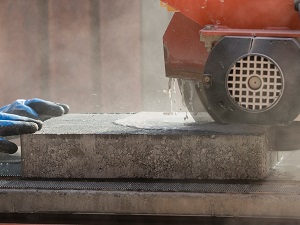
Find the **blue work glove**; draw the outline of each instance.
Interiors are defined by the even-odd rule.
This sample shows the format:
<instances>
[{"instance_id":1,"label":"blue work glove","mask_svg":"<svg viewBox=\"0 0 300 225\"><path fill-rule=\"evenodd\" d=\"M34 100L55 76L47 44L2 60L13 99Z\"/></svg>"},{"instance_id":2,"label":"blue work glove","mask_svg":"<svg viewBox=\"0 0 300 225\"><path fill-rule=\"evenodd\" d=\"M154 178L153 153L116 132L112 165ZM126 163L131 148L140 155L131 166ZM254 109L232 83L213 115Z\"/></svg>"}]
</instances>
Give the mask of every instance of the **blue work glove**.
<instances>
[{"instance_id":1,"label":"blue work glove","mask_svg":"<svg viewBox=\"0 0 300 225\"><path fill-rule=\"evenodd\" d=\"M64 104L56 103L36 98L28 100L25 100L21 99L17 100L11 104L4 106L0 108L0 112L5 113L14 114L16 115L28 117L33 119L45 121L47 119L54 117L61 116L69 112L69 106Z\"/></svg>"},{"instance_id":2,"label":"blue work glove","mask_svg":"<svg viewBox=\"0 0 300 225\"><path fill-rule=\"evenodd\" d=\"M19 135L29 133L34 133L42 128L42 121L43 121L52 117L60 116L69 112L69 107L64 104L55 103L35 98L36 99L24 100L18 100L11 104L0 108L0 152L12 154L16 152L18 148L14 143L8 141L2 137L6 136Z\"/></svg>"},{"instance_id":3,"label":"blue work glove","mask_svg":"<svg viewBox=\"0 0 300 225\"><path fill-rule=\"evenodd\" d=\"M5 153L13 154L14 153L18 150L18 146L15 144L2 137L4 136L10 136L23 134L28 133L33 133L41 129L42 127L42 121L16 115L5 113L0 113L0 152Z\"/></svg>"}]
</instances>

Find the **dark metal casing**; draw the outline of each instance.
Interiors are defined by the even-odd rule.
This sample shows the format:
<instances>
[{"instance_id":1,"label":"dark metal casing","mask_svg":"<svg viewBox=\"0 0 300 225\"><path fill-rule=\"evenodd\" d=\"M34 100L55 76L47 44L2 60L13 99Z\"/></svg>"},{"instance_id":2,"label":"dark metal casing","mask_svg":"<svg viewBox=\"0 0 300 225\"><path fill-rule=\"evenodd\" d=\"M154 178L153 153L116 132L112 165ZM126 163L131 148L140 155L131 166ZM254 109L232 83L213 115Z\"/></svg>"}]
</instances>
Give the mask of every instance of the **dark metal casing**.
<instances>
[{"instance_id":1,"label":"dark metal casing","mask_svg":"<svg viewBox=\"0 0 300 225\"><path fill-rule=\"evenodd\" d=\"M289 124L297 117L300 111L300 102L298 98L300 94L300 90L299 86L300 82L300 46L297 40L292 38L237 37L223 37L212 50L206 62L203 79L196 88L202 102L206 109L216 122L223 123L244 123L265 124L270 125L277 124ZM282 77L282 83L280 95L276 101L268 108L259 110L244 108L230 96L228 89L228 75L239 59L253 55L257 55L269 59L278 69Z\"/></svg>"}]
</instances>

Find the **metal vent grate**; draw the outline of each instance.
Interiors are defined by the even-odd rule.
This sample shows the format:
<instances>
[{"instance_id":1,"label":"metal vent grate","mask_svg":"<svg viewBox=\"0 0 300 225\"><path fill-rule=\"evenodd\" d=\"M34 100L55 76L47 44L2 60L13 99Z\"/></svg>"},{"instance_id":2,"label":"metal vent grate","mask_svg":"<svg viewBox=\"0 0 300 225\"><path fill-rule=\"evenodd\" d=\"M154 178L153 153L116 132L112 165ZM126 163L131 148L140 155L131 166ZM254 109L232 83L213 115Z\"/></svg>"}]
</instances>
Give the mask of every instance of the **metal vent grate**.
<instances>
[{"instance_id":1,"label":"metal vent grate","mask_svg":"<svg viewBox=\"0 0 300 225\"><path fill-rule=\"evenodd\" d=\"M229 72L227 76L227 84L228 92L233 101L238 105L241 109L253 112L259 112L264 111L274 106L280 98L282 94L284 88L283 77L281 72L278 66L270 59L264 56L260 55L247 55L235 63Z\"/></svg>"}]
</instances>

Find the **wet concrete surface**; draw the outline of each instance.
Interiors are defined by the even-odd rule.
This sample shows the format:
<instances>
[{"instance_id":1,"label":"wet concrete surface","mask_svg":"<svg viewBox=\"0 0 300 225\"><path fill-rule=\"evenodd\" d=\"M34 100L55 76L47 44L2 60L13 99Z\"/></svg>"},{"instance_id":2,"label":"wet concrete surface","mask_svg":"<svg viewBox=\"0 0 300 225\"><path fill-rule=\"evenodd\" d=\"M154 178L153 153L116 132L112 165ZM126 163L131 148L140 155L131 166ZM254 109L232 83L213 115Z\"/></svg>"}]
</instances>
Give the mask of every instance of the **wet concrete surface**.
<instances>
[{"instance_id":1,"label":"wet concrete surface","mask_svg":"<svg viewBox=\"0 0 300 225\"><path fill-rule=\"evenodd\" d=\"M139 178L162 179L261 179L265 177L277 161L277 154L274 150L274 133L268 126L240 125L220 125L213 122L207 114L203 114L203 123L194 123L191 118L185 119L185 113L176 115L167 115L160 113L140 113L136 114L72 114L46 121L42 130L36 133L22 136L22 177L55 178Z\"/></svg>"}]
</instances>

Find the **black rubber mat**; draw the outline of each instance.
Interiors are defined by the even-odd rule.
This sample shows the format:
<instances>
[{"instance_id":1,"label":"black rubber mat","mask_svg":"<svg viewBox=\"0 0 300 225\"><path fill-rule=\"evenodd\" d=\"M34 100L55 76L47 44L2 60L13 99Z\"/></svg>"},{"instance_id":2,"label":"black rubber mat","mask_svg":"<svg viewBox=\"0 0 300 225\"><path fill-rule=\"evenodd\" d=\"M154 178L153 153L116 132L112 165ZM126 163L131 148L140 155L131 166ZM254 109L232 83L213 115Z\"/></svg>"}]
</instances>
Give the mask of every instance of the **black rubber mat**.
<instances>
[{"instance_id":1,"label":"black rubber mat","mask_svg":"<svg viewBox=\"0 0 300 225\"><path fill-rule=\"evenodd\" d=\"M19 180L0 180L0 189L23 189L60 190L84 190L107 191L128 191L151 192L180 192L203 193L235 193L239 194L254 193L300 194L300 182L270 182L239 184L226 182L222 183L214 182L204 182L206 183L179 181L178 182L162 181L148 182L128 181L88 181L53 181L49 180L45 181Z\"/></svg>"},{"instance_id":2,"label":"black rubber mat","mask_svg":"<svg viewBox=\"0 0 300 225\"><path fill-rule=\"evenodd\" d=\"M0 177L21 177L21 163L19 162L0 162Z\"/></svg>"}]
</instances>

